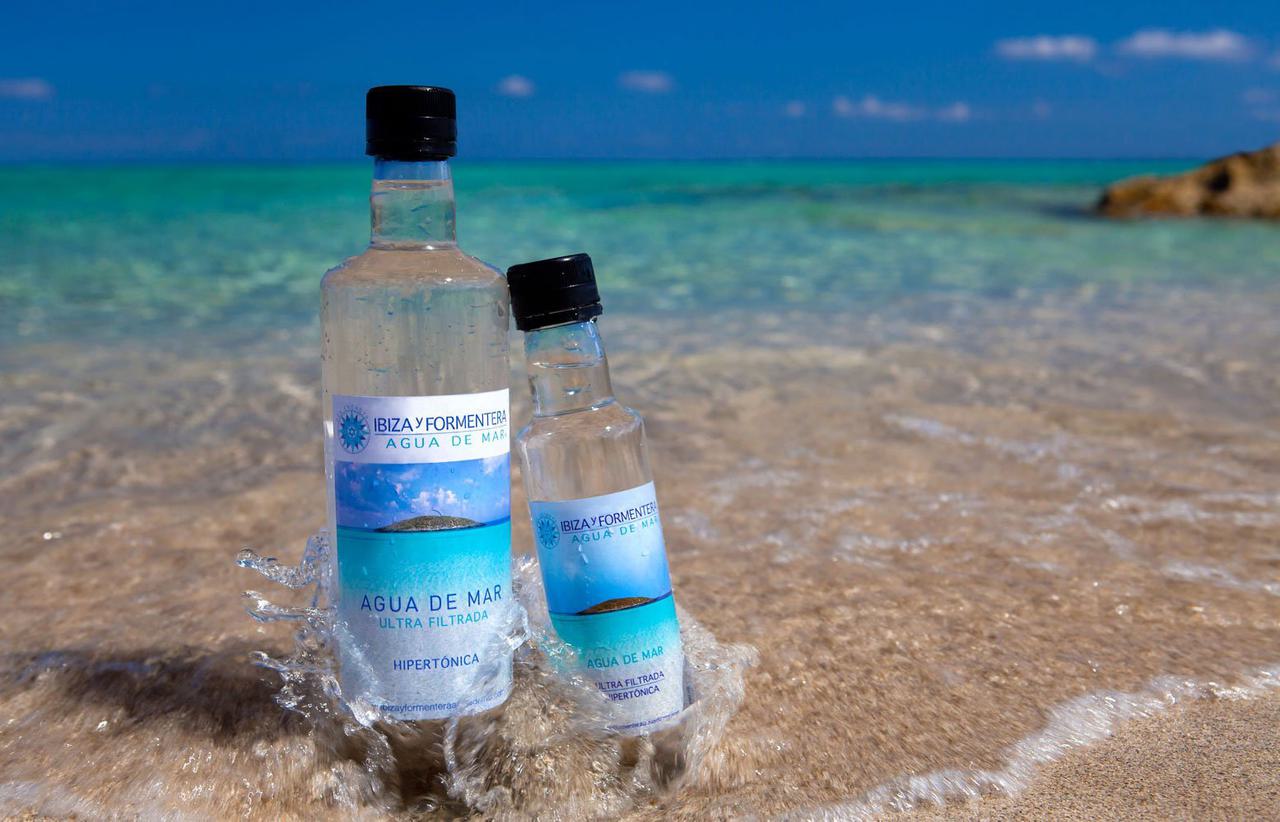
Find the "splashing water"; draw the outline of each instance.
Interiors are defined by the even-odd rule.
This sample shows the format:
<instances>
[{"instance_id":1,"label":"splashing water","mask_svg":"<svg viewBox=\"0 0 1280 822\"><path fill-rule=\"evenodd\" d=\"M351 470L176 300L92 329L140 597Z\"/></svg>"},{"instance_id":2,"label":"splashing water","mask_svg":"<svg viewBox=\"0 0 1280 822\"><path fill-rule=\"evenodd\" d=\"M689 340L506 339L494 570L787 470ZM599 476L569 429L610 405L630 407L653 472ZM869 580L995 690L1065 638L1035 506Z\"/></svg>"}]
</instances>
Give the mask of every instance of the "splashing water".
<instances>
[{"instance_id":1,"label":"splashing water","mask_svg":"<svg viewBox=\"0 0 1280 822\"><path fill-rule=\"evenodd\" d=\"M682 608L679 614L691 700L677 723L648 737L625 737L609 732L609 703L583 672L573 651L556 637L548 616L536 561L526 555L513 568L517 605L494 640L513 652L514 690L500 709L440 722L402 722L360 699L345 698L338 683L335 647L344 633L333 603L333 551L325 531L310 537L299 566L289 566L245 548L236 563L287 589L310 592L310 599L302 606L281 606L255 590L245 591L248 614L262 622L287 622L296 626L293 653L278 659L258 650L252 654L255 664L279 673L282 683L275 701L309 721L324 753L348 783L332 787L334 801L347 807L415 812L475 812L497 817L543 814L568 818L619 814L643 801L662 801L695 777L744 697L744 670L758 661L751 646L721 644ZM496 669L477 672L469 688L484 693Z\"/></svg>"}]
</instances>

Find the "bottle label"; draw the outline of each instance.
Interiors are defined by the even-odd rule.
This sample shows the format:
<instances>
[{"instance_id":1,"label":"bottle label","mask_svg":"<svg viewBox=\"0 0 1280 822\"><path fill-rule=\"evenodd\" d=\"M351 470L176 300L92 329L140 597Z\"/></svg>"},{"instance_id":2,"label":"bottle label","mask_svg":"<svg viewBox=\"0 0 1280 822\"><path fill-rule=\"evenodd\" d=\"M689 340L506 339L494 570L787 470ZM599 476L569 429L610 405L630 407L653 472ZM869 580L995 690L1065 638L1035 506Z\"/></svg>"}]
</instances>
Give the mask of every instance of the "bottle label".
<instances>
[{"instance_id":1,"label":"bottle label","mask_svg":"<svg viewBox=\"0 0 1280 822\"><path fill-rule=\"evenodd\" d=\"M551 621L560 638L576 651L583 668L614 707L613 731L652 730L676 716L684 707L683 654L653 482L626 491L583 499L529 503Z\"/></svg>"},{"instance_id":2,"label":"bottle label","mask_svg":"<svg viewBox=\"0 0 1280 822\"><path fill-rule=\"evenodd\" d=\"M336 511L340 657L343 689L348 698L362 697L387 714L402 720L435 719L481 711L504 702L511 689L511 655L505 639L511 612L509 420L509 390L473 394L407 397L333 396L331 442Z\"/></svg>"}]
</instances>

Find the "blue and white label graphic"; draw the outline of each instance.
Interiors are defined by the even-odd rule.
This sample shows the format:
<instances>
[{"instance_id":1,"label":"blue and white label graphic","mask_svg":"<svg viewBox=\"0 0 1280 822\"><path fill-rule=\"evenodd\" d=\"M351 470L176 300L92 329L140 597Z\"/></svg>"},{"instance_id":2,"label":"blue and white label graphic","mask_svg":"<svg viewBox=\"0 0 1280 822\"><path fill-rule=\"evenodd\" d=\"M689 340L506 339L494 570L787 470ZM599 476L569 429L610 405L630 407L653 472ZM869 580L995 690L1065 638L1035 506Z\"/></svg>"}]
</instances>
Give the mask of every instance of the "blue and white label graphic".
<instances>
[{"instance_id":1,"label":"blue and white label graphic","mask_svg":"<svg viewBox=\"0 0 1280 822\"><path fill-rule=\"evenodd\" d=\"M582 666L615 708L611 729L626 732L651 731L677 716L684 707L683 655L653 482L621 492L576 500L530 502L533 527L552 624L562 639L577 651Z\"/></svg>"},{"instance_id":2,"label":"blue and white label graphic","mask_svg":"<svg viewBox=\"0 0 1280 822\"><path fill-rule=\"evenodd\" d=\"M330 451L334 459L339 605L339 650L343 689L348 698L361 697L388 714L404 720L435 719L481 711L503 703L511 688L511 656L505 641L511 614L509 415L508 390L474 394L427 397L378 397L334 395Z\"/></svg>"}]
</instances>

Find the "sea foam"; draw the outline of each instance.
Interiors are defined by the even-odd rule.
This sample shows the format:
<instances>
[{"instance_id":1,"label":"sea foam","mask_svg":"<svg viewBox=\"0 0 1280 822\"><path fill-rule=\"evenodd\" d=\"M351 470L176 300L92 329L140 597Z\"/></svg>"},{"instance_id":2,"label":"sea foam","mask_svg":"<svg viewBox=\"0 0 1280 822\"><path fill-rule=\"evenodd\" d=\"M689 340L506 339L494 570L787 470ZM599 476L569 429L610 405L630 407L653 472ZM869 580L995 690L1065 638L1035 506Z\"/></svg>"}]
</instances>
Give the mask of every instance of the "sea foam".
<instances>
[{"instance_id":1,"label":"sea foam","mask_svg":"<svg viewBox=\"0 0 1280 822\"><path fill-rule=\"evenodd\" d=\"M1280 687L1280 664L1255 669L1230 686L1214 680L1186 679L1168 675L1154 678L1144 688L1130 692L1102 690L1082 695L1050 708L1045 726L1002 750L1003 767L994 770L953 768L894 777L850 801L795 812L784 817L789 820L864 820L932 805L941 806L953 800L969 800L989 795L1017 795L1031 784L1039 770L1074 750L1107 739L1127 722L1155 716L1179 705L1198 699L1251 699Z\"/></svg>"},{"instance_id":2,"label":"sea foam","mask_svg":"<svg viewBox=\"0 0 1280 822\"><path fill-rule=\"evenodd\" d=\"M281 606L257 591L244 592L249 615L263 622L287 622L295 625L295 641L290 655L278 658L256 651L254 661L282 677L277 703L311 721L320 745L327 746L350 779L352 765L358 765L357 785L335 800L351 809L381 803L422 813L448 807L497 816L547 813L568 818L622 813L641 799L658 799L697 779L703 761L718 744L745 694L744 672L758 660L755 648L721 643L685 610L679 611L690 699L678 723L649 737L631 738L608 733L609 705L551 629L535 561L524 556L513 567L518 607L497 639L514 652L514 692L502 710L435 723L402 723L364 702L345 698L338 682L334 644L341 632L332 603L332 548L323 531L309 539L300 564L294 567L245 549L236 563L286 588L310 593L304 605ZM482 693L493 671L478 671L472 687Z\"/></svg>"}]
</instances>

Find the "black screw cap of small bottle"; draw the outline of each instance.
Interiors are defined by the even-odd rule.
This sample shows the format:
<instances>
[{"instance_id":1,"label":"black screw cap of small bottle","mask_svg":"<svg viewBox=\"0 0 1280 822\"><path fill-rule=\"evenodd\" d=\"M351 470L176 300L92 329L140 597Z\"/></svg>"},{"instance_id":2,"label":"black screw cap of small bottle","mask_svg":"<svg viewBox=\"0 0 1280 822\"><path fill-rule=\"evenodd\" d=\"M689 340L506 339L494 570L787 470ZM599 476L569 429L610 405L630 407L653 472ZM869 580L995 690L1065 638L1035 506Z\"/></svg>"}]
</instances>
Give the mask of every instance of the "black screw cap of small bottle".
<instances>
[{"instance_id":1,"label":"black screw cap of small bottle","mask_svg":"<svg viewBox=\"0 0 1280 822\"><path fill-rule=\"evenodd\" d=\"M366 154L384 159L400 161L424 161L443 160L456 155L456 99L453 91L443 87L396 85L370 88L366 96Z\"/></svg>"},{"instance_id":2,"label":"black screw cap of small bottle","mask_svg":"<svg viewBox=\"0 0 1280 822\"><path fill-rule=\"evenodd\" d=\"M507 274L511 297L512 311L517 328L521 331L530 331L562 324L590 320L603 313L591 258L584 253L570 255L515 265L508 269Z\"/></svg>"}]
</instances>

